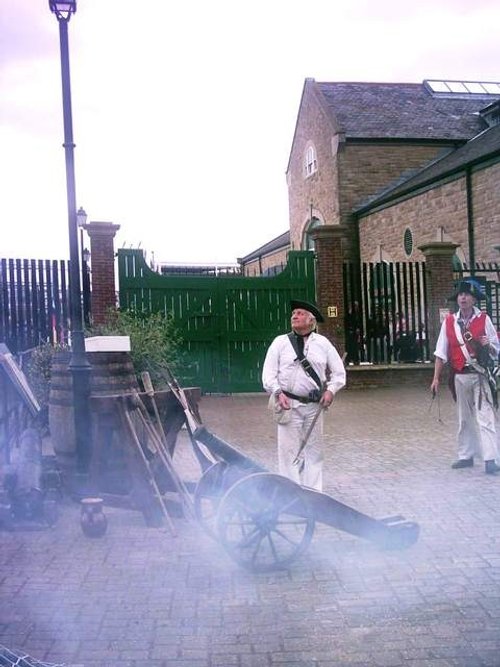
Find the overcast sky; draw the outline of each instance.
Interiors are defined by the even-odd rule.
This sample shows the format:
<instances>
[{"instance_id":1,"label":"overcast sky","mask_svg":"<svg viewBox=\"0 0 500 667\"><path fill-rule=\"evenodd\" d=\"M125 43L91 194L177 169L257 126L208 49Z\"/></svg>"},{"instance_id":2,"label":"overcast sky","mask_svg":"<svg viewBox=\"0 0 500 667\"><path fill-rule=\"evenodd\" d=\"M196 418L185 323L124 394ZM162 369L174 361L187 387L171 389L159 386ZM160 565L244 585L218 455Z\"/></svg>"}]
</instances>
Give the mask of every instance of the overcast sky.
<instances>
[{"instance_id":1,"label":"overcast sky","mask_svg":"<svg viewBox=\"0 0 500 667\"><path fill-rule=\"evenodd\" d=\"M77 205L85 207L90 219L120 223L116 246L142 247L158 261L232 262L288 229L288 202L285 175L304 79L309 76L319 81L420 82L425 78L500 81L499 0L365 0L251 0L192 0L188 2L157 0L81 0L69 26ZM2 227L0 257L64 258L69 255L58 25L45 0L0 0L0 218Z\"/></svg>"}]
</instances>

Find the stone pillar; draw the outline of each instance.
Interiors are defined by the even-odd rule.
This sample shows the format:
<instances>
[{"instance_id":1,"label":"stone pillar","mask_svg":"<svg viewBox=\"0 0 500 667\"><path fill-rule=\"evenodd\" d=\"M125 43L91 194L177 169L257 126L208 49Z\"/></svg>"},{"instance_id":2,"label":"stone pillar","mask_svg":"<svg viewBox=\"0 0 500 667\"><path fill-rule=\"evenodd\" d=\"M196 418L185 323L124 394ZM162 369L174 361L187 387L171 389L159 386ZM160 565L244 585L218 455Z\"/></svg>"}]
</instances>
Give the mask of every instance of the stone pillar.
<instances>
[{"instance_id":1,"label":"stone pillar","mask_svg":"<svg viewBox=\"0 0 500 667\"><path fill-rule=\"evenodd\" d=\"M450 309L449 298L453 291L453 264L452 259L459 244L435 241L418 247L425 256L426 262L425 268L427 288L427 300L429 347L429 353L433 354L441 326L440 311Z\"/></svg>"},{"instance_id":2,"label":"stone pillar","mask_svg":"<svg viewBox=\"0 0 500 667\"><path fill-rule=\"evenodd\" d=\"M344 304L344 282L343 278L344 244L348 234L347 228L342 225L324 225L311 230L310 235L315 244L316 264L316 294L317 304L325 319L325 323L319 325L319 332L331 340L335 345L341 357L345 351Z\"/></svg>"},{"instance_id":3,"label":"stone pillar","mask_svg":"<svg viewBox=\"0 0 500 667\"><path fill-rule=\"evenodd\" d=\"M91 268L91 308L92 322L94 326L104 323L109 309L117 306L115 283L115 267L114 236L121 226L108 222L99 222L91 221L83 226L90 238Z\"/></svg>"}]
</instances>

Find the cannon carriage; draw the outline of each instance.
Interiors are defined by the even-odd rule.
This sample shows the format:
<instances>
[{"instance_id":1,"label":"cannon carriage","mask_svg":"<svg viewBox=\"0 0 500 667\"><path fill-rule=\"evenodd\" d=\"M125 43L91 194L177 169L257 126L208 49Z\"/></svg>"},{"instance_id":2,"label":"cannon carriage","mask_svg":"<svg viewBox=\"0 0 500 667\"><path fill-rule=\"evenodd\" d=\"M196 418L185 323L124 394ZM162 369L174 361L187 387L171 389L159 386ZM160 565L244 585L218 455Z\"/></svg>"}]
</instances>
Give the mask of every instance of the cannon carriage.
<instances>
[{"instance_id":1,"label":"cannon carriage","mask_svg":"<svg viewBox=\"0 0 500 667\"><path fill-rule=\"evenodd\" d=\"M416 543L419 533L419 525L399 515L375 519L337 500L328 494L300 485L281 475L271 472L238 449L210 432L201 422L199 415L173 377L169 379L170 387L184 410L187 427L194 450L203 474L195 486L192 498L194 515L207 531L220 542L230 557L240 565L252 571L269 571L286 567L304 552L310 544L317 522L368 540L385 549L404 549Z\"/></svg>"},{"instance_id":2,"label":"cannon carriage","mask_svg":"<svg viewBox=\"0 0 500 667\"><path fill-rule=\"evenodd\" d=\"M133 392L123 396L99 398L99 403L108 405L111 398L135 456L132 467L134 482L131 496L133 504L151 517L151 505L167 520L174 535L175 530L165 498L166 493L174 492L180 501L184 516L196 519L212 537L216 538L234 561L253 572L269 571L286 567L308 548L317 522L371 541L384 549L405 549L418 540L419 526L399 515L375 520L329 495L301 485L283 476L270 471L237 448L210 432L203 424L191 391L182 389L173 376L169 376L170 398L177 406L177 412L171 410L169 420L176 425L173 430L163 423L156 404L156 396L147 374L143 374L144 393ZM194 484L183 481L173 462L175 440L183 421L186 426L195 456L200 466L201 476ZM113 502L107 495L104 502Z\"/></svg>"}]
</instances>

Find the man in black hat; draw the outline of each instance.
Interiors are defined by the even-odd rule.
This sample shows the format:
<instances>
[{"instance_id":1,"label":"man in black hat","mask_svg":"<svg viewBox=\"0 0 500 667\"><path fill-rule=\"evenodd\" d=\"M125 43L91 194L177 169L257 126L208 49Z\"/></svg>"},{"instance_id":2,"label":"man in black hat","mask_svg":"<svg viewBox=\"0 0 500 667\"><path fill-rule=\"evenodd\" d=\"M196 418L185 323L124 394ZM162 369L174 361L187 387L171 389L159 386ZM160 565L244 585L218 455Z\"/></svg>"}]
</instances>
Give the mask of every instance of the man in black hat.
<instances>
[{"instance_id":1,"label":"man in black hat","mask_svg":"<svg viewBox=\"0 0 500 667\"><path fill-rule=\"evenodd\" d=\"M323 316L315 305L305 301L291 300L291 333L277 336L269 347L264 362L262 378L264 388L271 395L270 404L275 412L278 425L278 460L280 473L298 483L321 491L323 458L321 439L322 429L322 411L331 405L335 393L345 385L346 375L343 363L336 349L328 339L315 331L317 322L324 322ZM299 450L306 440L306 444L297 461Z\"/></svg>"},{"instance_id":2,"label":"man in black hat","mask_svg":"<svg viewBox=\"0 0 500 667\"><path fill-rule=\"evenodd\" d=\"M438 391L443 366L448 362L450 366L450 387L458 407L458 460L452 464L452 468L459 469L473 466L476 447L480 447L480 451L485 462L485 473L494 474L500 471L495 422L495 409L497 405L496 388L491 380L490 369L498 358L500 347L497 334L489 316L476 307L476 303L482 296L479 282L472 280L459 282L455 297L459 310L453 314L449 313L442 324L435 352L435 369L431 389L434 394Z\"/></svg>"}]
</instances>

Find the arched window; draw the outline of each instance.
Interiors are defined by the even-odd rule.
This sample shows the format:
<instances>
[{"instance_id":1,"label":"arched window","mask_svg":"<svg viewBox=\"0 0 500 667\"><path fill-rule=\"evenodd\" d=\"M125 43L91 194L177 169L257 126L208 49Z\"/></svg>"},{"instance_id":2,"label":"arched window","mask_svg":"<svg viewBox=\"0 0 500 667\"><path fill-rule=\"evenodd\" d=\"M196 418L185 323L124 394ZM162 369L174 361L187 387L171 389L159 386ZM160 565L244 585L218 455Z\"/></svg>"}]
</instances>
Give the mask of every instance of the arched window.
<instances>
[{"instance_id":1,"label":"arched window","mask_svg":"<svg viewBox=\"0 0 500 667\"><path fill-rule=\"evenodd\" d=\"M314 216L310 220L306 228L303 239L303 250L310 250L314 251L315 247L314 241L310 235L311 231L316 228L322 224L320 219Z\"/></svg>"},{"instance_id":2,"label":"arched window","mask_svg":"<svg viewBox=\"0 0 500 667\"><path fill-rule=\"evenodd\" d=\"M461 272L463 268L463 264L459 256L455 253L452 258L452 264L454 273L455 272Z\"/></svg>"},{"instance_id":3,"label":"arched window","mask_svg":"<svg viewBox=\"0 0 500 667\"><path fill-rule=\"evenodd\" d=\"M309 144L306 150L304 157L304 177L307 178L317 171L317 163L316 152L315 148L313 144Z\"/></svg>"}]
</instances>

